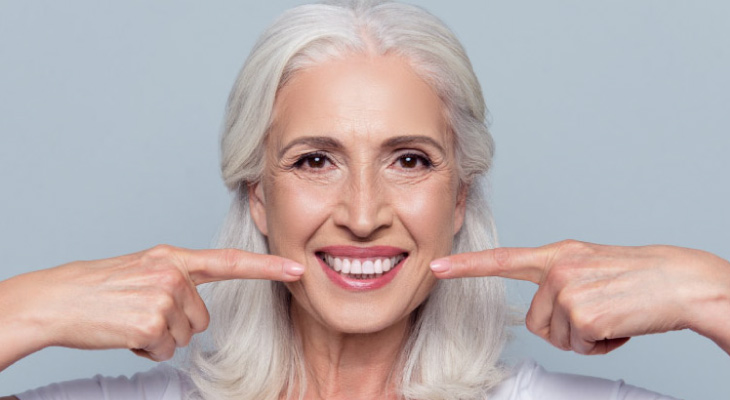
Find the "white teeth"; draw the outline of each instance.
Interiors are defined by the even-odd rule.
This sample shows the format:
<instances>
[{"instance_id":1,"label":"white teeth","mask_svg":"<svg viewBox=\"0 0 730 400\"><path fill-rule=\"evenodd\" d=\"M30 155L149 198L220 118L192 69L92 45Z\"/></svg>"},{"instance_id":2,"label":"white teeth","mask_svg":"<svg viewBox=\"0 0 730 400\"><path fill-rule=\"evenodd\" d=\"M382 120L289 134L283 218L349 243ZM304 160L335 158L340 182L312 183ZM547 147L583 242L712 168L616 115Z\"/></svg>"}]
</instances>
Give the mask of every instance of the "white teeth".
<instances>
[{"instance_id":1,"label":"white teeth","mask_svg":"<svg viewBox=\"0 0 730 400\"><path fill-rule=\"evenodd\" d=\"M383 271L386 272L390 270L391 268L391 259L385 259L383 262Z\"/></svg>"},{"instance_id":2,"label":"white teeth","mask_svg":"<svg viewBox=\"0 0 730 400\"><path fill-rule=\"evenodd\" d=\"M374 265L372 261L369 260L362 263L362 273L365 274L373 274L375 273L374 269Z\"/></svg>"},{"instance_id":3,"label":"white teeth","mask_svg":"<svg viewBox=\"0 0 730 400\"><path fill-rule=\"evenodd\" d=\"M347 275L352 275L351 278L368 279L372 279L380 276L393 268L405 258L404 255L400 255L388 258L373 258L364 260L358 259L339 258L328 254L321 254L320 258L335 271Z\"/></svg>"},{"instance_id":4,"label":"white teeth","mask_svg":"<svg viewBox=\"0 0 730 400\"><path fill-rule=\"evenodd\" d=\"M353 274L362 274L361 263L359 260L353 260L351 265L351 269L350 273Z\"/></svg>"},{"instance_id":5,"label":"white teeth","mask_svg":"<svg viewBox=\"0 0 730 400\"><path fill-rule=\"evenodd\" d=\"M334 265L334 267L335 271L340 272L342 269L343 262L342 261L340 258L335 258ZM331 265L333 264L328 264Z\"/></svg>"}]
</instances>

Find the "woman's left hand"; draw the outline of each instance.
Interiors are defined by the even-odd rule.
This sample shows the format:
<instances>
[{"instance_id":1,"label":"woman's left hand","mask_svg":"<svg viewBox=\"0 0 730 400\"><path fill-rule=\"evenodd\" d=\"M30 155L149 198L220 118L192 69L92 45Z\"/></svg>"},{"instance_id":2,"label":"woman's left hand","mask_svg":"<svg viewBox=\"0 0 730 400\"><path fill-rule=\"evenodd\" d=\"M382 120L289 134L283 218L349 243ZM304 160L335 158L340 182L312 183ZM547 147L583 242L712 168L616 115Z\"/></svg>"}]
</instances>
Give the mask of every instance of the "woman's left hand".
<instances>
[{"instance_id":1,"label":"woman's left hand","mask_svg":"<svg viewBox=\"0 0 730 400\"><path fill-rule=\"evenodd\" d=\"M662 245L639 247L607 246L569 240L535 248L499 248L480 252L459 254L436 260L430 264L435 275L442 279L463 277L494 276L531 281L539 285L526 318L526 325L529 330L559 348L585 354L604 354L628 342L629 337L689 328L711 339L730 355L730 263L712 254L697 250Z\"/></svg>"}]
</instances>

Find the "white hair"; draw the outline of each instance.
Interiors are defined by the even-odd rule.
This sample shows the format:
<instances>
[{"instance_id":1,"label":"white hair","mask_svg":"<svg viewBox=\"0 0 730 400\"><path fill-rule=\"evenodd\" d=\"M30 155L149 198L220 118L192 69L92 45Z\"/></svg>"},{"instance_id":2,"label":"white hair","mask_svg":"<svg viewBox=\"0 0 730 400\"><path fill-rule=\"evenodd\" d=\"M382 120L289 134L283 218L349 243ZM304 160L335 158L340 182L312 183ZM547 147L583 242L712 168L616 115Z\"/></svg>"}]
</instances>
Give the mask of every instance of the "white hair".
<instances>
[{"instance_id":1,"label":"white hair","mask_svg":"<svg viewBox=\"0 0 730 400\"><path fill-rule=\"evenodd\" d=\"M486 195L486 176L493 155L493 142L485 124L486 110L480 87L464 49L451 31L438 19L419 7L384 1L360 1L354 0L300 6L287 11L263 33L240 72L230 95L222 138L222 173L225 184L235 194L219 240L218 247L231 247L259 253L268 253L266 239L256 228L249 213L247 186L259 180L262 174L265 136L273 121L273 108L277 91L298 71L332 58L356 54L385 54L403 57L420 77L432 86L440 96L453 136L460 180L468 189L465 221L454 239L453 253L483 250L496 246L496 234ZM276 399L297 392L303 396L306 386L305 363L289 317L290 294L281 282L236 280L209 284L204 291L211 314L211 326L203 340L196 336L189 353L188 372L197 389L191 397L203 399ZM486 392L504 377L499 359L506 337L507 314L502 283L497 277L439 281L427 300L414 312L411 334L400 356L402 371L394 371L400 395L408 399L483 399Z\"/></svg>"}]
</instances>

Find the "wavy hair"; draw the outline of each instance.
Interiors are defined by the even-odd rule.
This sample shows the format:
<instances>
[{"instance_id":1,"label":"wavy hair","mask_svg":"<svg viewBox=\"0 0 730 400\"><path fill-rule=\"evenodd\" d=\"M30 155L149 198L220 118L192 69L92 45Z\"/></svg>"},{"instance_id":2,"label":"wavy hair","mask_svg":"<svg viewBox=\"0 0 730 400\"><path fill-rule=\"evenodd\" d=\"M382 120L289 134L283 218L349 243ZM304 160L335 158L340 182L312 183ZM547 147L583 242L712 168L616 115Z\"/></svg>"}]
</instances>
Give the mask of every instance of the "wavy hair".
<instances>
[{"instance_id":1,"label":"wavy hair","mask_svg":"<svg viewBox=\"0 0 730 400\"><path fill-rule=\"evenodd\" d=\"M386 1L344 0L296 7L284 13L260 37L240 72L229 97L221 141L223 181L233 194L231 206L218 240L218 247L231 247L259 253L268 253L266 239L256 228L249 213L247 186L258 181L262 175L265 137L273 122L273 108L277 92L298 71L330 59L355 54L395 55L406 59L416 74L433 87L441 99L453 137L460 181L468 187L464 225L454 238L453 253L483 250L496 246L496 233L486 194L486 176L493 156L493 141L485 123L486 109L479 84L465 51L453 33L437 18L419 7ZM209 284L204 289L204 296L211 312L211 326L206 334L195 338L188 354L187 371L196 388L191 397L201 399L279 399L282 395L303 394L306 387L305 362L289 316L290 293L281 282L236 280ZM427 300L414 312L411 334L400 356L402 371L394 371L400 396L409 399L479 399L505 376L498 360L506 338L507 313L502 282L497 277L439 281Z\"/></svg>"}]
</instances>

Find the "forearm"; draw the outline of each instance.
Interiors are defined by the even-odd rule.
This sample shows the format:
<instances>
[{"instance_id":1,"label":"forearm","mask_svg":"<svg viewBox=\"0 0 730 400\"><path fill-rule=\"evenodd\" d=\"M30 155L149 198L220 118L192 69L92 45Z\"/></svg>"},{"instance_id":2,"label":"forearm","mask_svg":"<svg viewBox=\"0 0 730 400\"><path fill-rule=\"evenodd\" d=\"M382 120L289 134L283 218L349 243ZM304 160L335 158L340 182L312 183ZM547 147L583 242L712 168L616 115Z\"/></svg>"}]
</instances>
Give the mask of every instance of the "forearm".
<instances>
[{"instance_id":1,"label":"forearm","mask_svg":"<svg viewBox=\"0 0 730 400\"><path fill-rule=\"evenodd\" d=\"M29 284L32 279L28 274L19 276L0 282L0 372L15 362L45 347L40 335L43 331L43 324L37 316L33 314L27 306L29 299L36 295L31 289Z\"/></svg>"}]
</instances>

